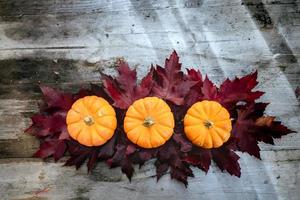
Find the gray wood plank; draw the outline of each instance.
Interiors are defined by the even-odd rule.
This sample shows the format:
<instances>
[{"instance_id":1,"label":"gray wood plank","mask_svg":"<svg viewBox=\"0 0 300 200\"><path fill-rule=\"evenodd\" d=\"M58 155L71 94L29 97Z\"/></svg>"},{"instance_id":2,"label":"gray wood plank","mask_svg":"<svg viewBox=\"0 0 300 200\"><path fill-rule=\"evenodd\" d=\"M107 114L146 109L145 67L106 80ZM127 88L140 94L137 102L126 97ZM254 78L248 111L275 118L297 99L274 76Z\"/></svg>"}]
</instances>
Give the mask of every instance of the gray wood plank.
<instances>
[{"instance_id":1,"label":"gray wood plank","mask_svg":"<svg viewBox=\"0 0 300 200\"><path fill-rule=\"evenodd\" d=\"M95 71L101 69L110 74L115 74L112 63L119 57L125 57L133 67L137 67L139 77L145 74L151 63L161 64L173 48L177 50L185 67L197 67L218 84L225 78L244 75L256 69L259 71L259 89L267 92L261 100L271 103L266 113L276 116L292 129L300 132L300 111L299 100L295 97L294 90L300 83L300 70L299 63L300 51L299 28L300 21L299 0L171 0L167 1L145 0L120 0L114 1L78 0L46 0L34 1L0 0L0 159L0 189L1 199L118 199L122 197L126 199L290 199L299 199L299 188L300 154L299 150L300 134L292 134L275 141L277 146L261 145L263 161L259 161L245 154L241 154L242 178L240 179L221 173L214 165L206 176L203 172L195 171L196 178L190 180L190 187L186 189L166 176L156 184L153 167L149 164L137 171L131 185L118 169L110 171L101 163L92 174L86 174L86 167L76 171L72 168L61 168L62 163L42 162L37 159L28 159L40 144L35 138L23 134L23 130L30 124L30 115L38 110L36 104L41 96L37 84L42 83L68 90L73 90L91 82L99 82L98 75ZM27 158L25 159L5 159L7 158Z\"/></svg>"},{"instance_id":2,"label":"gray wood plank","mask_svg":"<svg viewBox=\"0 0 300 200\"><path fill-rule=\"evenodd\" d=\"M240 162L242 169L242 178L237 178L223 173L213 165L207 174L199 170L194 169L195 177L189 180L189 186L187 189L181 184L171 180L169 175L165 175L158 183L152 176L155 174L152 161L148 163L141 169L137 170L131 183L121 174L119 169L110 170L102 163L99 164L92 174L87 174L85 166L77 171L72 167L62 167L60 163L48 163L40 162L36 159L27 160L21 159L0 159L0 177L7 177L0 180L0 192L2 195L1 199L23 199L27 198L66 199L118 199L120 198L133 200L138 199L164 199L168 198L177 199L283 199L297 200L300 194L299 191L300 184L298 173L300 169L300 155L299 150L295 151L263 152L263 162L248 156L243 155Z\"/></svg>"},{"instance_id":3,"label":"gray wood plank","mask_svg":"<svg viewBox=\"0 0 300 200\"><path fill-rule=\"evenodd\" d=\"M11 0L9 1L1 0L0 4L2 8L0 14L0 15L5 16L33 15L53 14L62 13L71 13L94 12L107 12L125 10L131 10L136 8L134 7L139 7L140 10L154 9L173 8L184 8L208 6L210 7L231 6L240 6L240 0L226 0L222 1L214 0L207 1L197 0L176 0L172 1L138 0L111 0L107 1L87 0L51 0L29 1L25 1ZM293 4L296 2L293 0L263 0L264 4L269 5L284 5ZM250 6L256 6L258 3L249 2L245 2Z\"/></svg>"}]
</instances>

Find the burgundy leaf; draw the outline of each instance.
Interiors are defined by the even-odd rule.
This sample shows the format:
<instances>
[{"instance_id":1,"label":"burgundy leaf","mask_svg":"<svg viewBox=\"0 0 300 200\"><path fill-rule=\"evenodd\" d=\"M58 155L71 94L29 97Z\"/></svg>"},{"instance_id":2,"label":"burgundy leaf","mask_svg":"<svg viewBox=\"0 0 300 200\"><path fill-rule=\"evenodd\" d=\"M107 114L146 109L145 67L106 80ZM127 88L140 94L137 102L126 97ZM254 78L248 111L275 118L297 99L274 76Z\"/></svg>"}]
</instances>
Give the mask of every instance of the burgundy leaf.
<instances>
[{"instance_id":1,"label":"burgundy leaf","mask_svg":"<svg viewBox=\"0 0 300 200\"><path fill-rule=\"evenodd\" d=\"M187 78L190 80L195 81L195 83L202 83L202 75L200 71L198 69L197 71L194 69L187 69L188 74Z\"/></svg>"},{"instance_id":2,"label":"burgundy leaf","mask_svg":"<svg viewBox=\"0 0 300 200\"><path fill-rule=\"evenodd\" d=\"M157 151L157 149L139 149L139 148L132 154L131 155L131 159L134 164L139 164L140 167L147 161L151 159L156 157Z\"/></svg>"},{"instance_id":3,"label":"burgundy leaf","mask_svg":"<svg viewBox=\"0 0 300 200\"><path fill-rule=\"evenodd\" d=\"M161 162L158 160L157 159L155 163L156 169L157 182L164 174L166 174L169 168L169 164L166 162Z\"/></svg>"},{"instance_id":4,"label":"burgundy leaf","mask_svg":"<svg viewBox=\"0 0 300 200\"><path fill-rule=\"evenodd\" d=\"M264 92L256 91L254 92L252 91L258 83L257 80L257 70L256 72L248 75L241 78L236 78L233 80L226 79L220 87L219 93L219 97L220 101L225 108L230 109L237 104L237 103L242 101L250 103L254 102L257 99L264 94Z\"/></svg>"},{"instance_id":5,"label":"burgundy leaf","mask_svg":"<svg viewBox=\"0 0 300 200\"><path fill-rule=\"evenodd\" d=\"M61 130L61 132L58 139L61 140L70 140L70 136L67 130L67 127L62 127Z\"/></svg>"},{"instance_id":6,"label":"burgundy leaf","mask_svg":"<svg viewBox=\"0 0 300 200\"><path fill-rule=\"evenodd\" d=\"M216 100L217 98L218 91L216 86L209 80L207 76L206 77L204 81L203 80L202 95L203 93L202 99L207 100Z\"/></svg>"},{"instance_id":7,"label":"burgundy leaf","mask_svg":"<svg viewBox=\"0 0 300 200\"><path fill-rule=\"evenodd\" d=\"M126 149L126 152L125 153L127 156L133 154L136 150L136 146L132 144L129 144Z\"/></svg>"},{"instance_id":8,"label":"burgundy leaf","mask_svg":"<svg viewBox=\"0 0 300 200\"><path fill-rule=\"evenodd\" d=\"M55 152L53 153L53 157L55 161L59 160L62 156L63 158L63 156L65 152L67 147L65 141L63 140L58 140L57 144L55 146Z\"/></svg>"},{"instance_id":9,"label":"burgundy leaf","mask_svg":"<svg viewBox=\"0 0 300 200\"><path fill-rule=\"evenodd\" d=\"M183 152L187 152L191 151L192 147L192 145L188 140L183 137L183 134L174 134L173 137L174 141L176 141L180 146L180 151Z\"/></svg>"},{"instance_id":10,"label":"burgundy leaf","mask_svg":"<svg viewBox=\"0 0 300 200\"><path fill-rule=\"evenodd\" d=\"M102 146L99 152L99 158L104 159L110 158L112 155L113 157L115 145L116 139L116 132L113 137L106 143Z\"/></svg>"},{"instance_id":11,"label":"burgundy leaf","mask_svg":"<svg viewBox=\"0 0 300 200\"><path fill-rule=\"evenodd\" d=\"M114 79L110 76L102 74L103 79L103 85L105 90L110 96L113 100L116 107L123 109L127 109L135 100L148 96L152 87L152 70L145 76L140 85L137 85L136 70L131 70L126 62L121 62L118 68L117 67L119 75Z\"/></svg>"},{"instance_id":12,"label":"burgundy leaf","mask_svg":"<svg viewBox=\"0 0 300 200\"><path fill-rule=\"evenodd\" d=\"M98 154L99 154L98 150L94 150L94 152L93 150L90 156L87 164L88 168L88 172L89 172L93 169L94 169L95 166L98 158Z\"/></svg>"},{"instance_id":13,"label":"burgundy leaf","mask_svg":"<svg viewBox=\"0 0 300 200\"><path fill-rule=\"evenodd\" d=\"M121 164L121 168L122 172L126 174L126 175L130 182L131 180L131 178L134 172L134 169L131 161L126 157L122 160Z\"/></svg>"},{"instance_id":14,"label":"burgundy leaf","mask_svg":"<svg viewBox=\"0 0 300 200\"><path fill-rule=\"evenodd\" d=\"M211 162L211 154L210 150L203 149L197 148L195 148L191 154L190 154L184 158L184 161L188 163L201 169L207 173L209 169Z\"/></svg>"},{"instance_id":15,"label":"burgundy leaf","mask_svg":"<svg viewBox=\"0 0 300 200\"><path fill-rule=\"evenodd\" d=\"M282 125L280 121L275 121L274 119L276 118L272 117L271 116L272 120L269 124L260 125L262 124L257 124L257 120L255 123L257 126L254 132L253 133L258 141L260 141L271 144L274 144L273 138L280 138L284 135L286 135L290 133L294 133L296 131L293 131L287 128L286 126Z\"/></svg>"},{"instance_id":16,"label":"burgundy leaf","mask_svg":"<svg viewBox=\"0 0 300 200\"><path fill-rule=\"evenodd\" d=\"M234 122L232 133L236 139L236 143L239 151L246 152L260 159L260 149L258 145L258 141L257 141L252 133L255 128L255 124L253 118L254 117L252 112L248 110L239 110L238 113L238 117L235 123Z\"/></svg>"},{"instance_id":17,"label":"burgundy leaf","mask_svg":"<svg viewBox=\"0 0 300 200\"><path fill-rule=\"evenodd\" d=\"M40 87L44 96L44 98L49 108L59 108L65 110L69 110L71 107L73 103L72 95L68 93L64 93L62 92L46 86L42 86Z\"/></svg>"},{"instance_id":18,"label":"burgundy leaf","mask_svg":"<svg viewBox=\"0 0 300 200\"><path fill-rule=\"evenodd\" d=\"M178 155L178 150L172 141L169 141L164 144L164 145L159 148L158 155L158 159L163 162L169 162L180 155Z\"/></svg>"},{"instance_id":19,"label":"burgundy leaf","mask_svg":"<svg viewBox=\"0 0 300 200\"><path fill-rule=\"evenodd\" d=\"M202 76L200 72L193 69L189 69L191 70L188 70L188 79L194 82L194 84L191 88L189 93L187 95L185 99L185 105L188 107L192 106L195 102L199 101L200 97L204 96L203 95L201 91L202 91L203 83Z\"/></svg>"},{"instance_id":20,"label":"burgundy leaf","mask_svg":"<svg viewBox=\"0 0 300 200\"><path fill-rule=\"evenodd\" d=\"M296 97L299 97L300 95L300 86L298 86L295 91Z\"/></svg>"},{"instance_id":21,"label":"burgundy leaf","mask_svg":"<svg viewBox=\"0 0 300 200\"><path fill-rule=\"evenodd\" d=\"M221 148L215 149L212 150L212 157L214 161L215 161L217 165L222 171L225 170L230 174L235 176L240 177L241 173L240 170L240 166L238 162L239 156L235 153L229 149L222 147Z\"/></svg>"},{"instance_id":22,"label":"burgundy leaf","mask_svg":"<svg viewBox=\"0 0 300 200\"><path fill-rule=\"evenodd\" d=\"M84 163L88 157L88 154L82 154L78 156L74 159L74 163L76 167L76 169L79 169Z\"/></svg>"},{"instance_id":23,"label":"burgundy leaf","mask_svg":"<svg viewBox=\"0 0 300 200\"><path fill-rule=\"evenodd\" d=\"M32 121L33 125L36 129L35 128L36 132L32 133L38 137L42 137L47 136L54 133L60 132L66 128L65 118L66 117L60 114L49 115L49 116L37 114L32 117Z\"/></svg>"},{"instance_id":24,"label":"burgundy leaf","mask_svg":"<svg viewBox=\"0 0 300 200\"><path fill-rule=\"evenodd\" d=\"M275 144L273 138L279 138L283 135L285 135L293 132L286 127L282 125L280 121L274 121L275 117L267 117L263 116L264 111L267 104L263 103L253 103L242 107L237 111L238 115L235 124L234 122L232 133L236 139L236 143L240 151L249 153L249 154L254 156L260 159L260 150L258 145L258 141L260 141L271 144Z\"/></svg>"},{"instance_id":25,"label":"burgundy leaf","mask_svg":"<svg viewBox=\"0 0 300 200\"><path fill-rule=\"evenodd\" d=\"M54 142L43 142L40 146L38 151L34 154L34 157L44 158L43 159L48 157L54 154L55 150L55 146Z\"/></svg>"},{"instance_id":26,"label":"burgundy leaf","mask_svg":"<svg viewBox=\"0 0 300 200\"><path fill-rule=\"evenodd\" d=\"M118 144L116 147L115 153L112 158L108 159L107 162L108 165L113 168L119 166L120 166L120 164L125 157L126 156L125 152L126 154L126 145Z\"/></svg>"},{"instance_id":27,"label":"burgundy leaf","mask_svg":"<svg viewBox=\"0 0 300 200\"><path fill-rule=\"evenodd\" d=\"M184 102L184 98L188 93L190 89L190 87L194 85L195 84L194 82L187 79L187 78L181 70L181 63L179 63L179 58L176 52L174 51L171 55L169 59L166 59L164 68L157 66L154 72L156 80L152 89L152 93L156 96L162 98L171 102L177 105L182 105Z\"/></svg>"},{"instance_id":28,"label":"burgundy leaf","mask_svg":"<svg viewBox=\"0 0 300 200\"><path fill-rule=\"evenodd\" d=\"M182 165L182 167L181 168L177 168L171 167L170 174L172 179L175 179L181 182L185 185L186 188L188 184L187 178L190 177L194 177L192 170L186 165Z\"/></svg>"}]
</instances>

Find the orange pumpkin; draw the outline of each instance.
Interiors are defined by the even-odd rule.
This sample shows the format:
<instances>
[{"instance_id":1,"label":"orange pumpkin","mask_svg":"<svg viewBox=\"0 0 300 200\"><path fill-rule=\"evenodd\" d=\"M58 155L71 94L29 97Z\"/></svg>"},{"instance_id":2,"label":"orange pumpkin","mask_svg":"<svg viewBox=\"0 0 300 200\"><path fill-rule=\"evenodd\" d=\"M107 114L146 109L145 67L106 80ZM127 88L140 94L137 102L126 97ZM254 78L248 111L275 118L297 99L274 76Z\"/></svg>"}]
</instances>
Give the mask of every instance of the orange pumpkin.
<instances>
[{"instance_id":1,"label":"orange pumpkin","mask_svg":"<svg viewBox=\"0 0 300 200\"><path fill-rule=\"evenodd\" d=\"M66 117L67 129L71 137L76 140L81 144L87 146L99 146L107 142L113 135L116 128L117 124L116 114L112 106L104 99L100 97L94 96L86 96L86 97L78 99L72 106L68 112Z\"/></svg>"},{"instance_id":2,"label":"orange pumpkin","mask_svg":"<svg viewBox=\"0 0 300 200\"><path fill-rule=\"evenodd\" d=\"M162 99L155 97L147 97L142 99L136 100L128 109L124 121L124 129L126 133L129 140L134 143L144 148L153 148L158 147L164 144L168 140L169 140L173 133L174 123L174 117L169 106Z\"/></svg>"},{"instance_id":3,"label":"orange pumpkin","mask_svg":"<svg viewBox=\"0 0 300 200\"><path fill-rule=\"evenodd\" d=\"M232 128L230 116L228 111L217 102L213 101L209 101L205 100L205 101L198 102L193 105L188 109L187 113L184 118L184 130L187 137L192 143L200 147L207 148L215 148L219 147L229 139Z\"/></svg>"}]
</instances>

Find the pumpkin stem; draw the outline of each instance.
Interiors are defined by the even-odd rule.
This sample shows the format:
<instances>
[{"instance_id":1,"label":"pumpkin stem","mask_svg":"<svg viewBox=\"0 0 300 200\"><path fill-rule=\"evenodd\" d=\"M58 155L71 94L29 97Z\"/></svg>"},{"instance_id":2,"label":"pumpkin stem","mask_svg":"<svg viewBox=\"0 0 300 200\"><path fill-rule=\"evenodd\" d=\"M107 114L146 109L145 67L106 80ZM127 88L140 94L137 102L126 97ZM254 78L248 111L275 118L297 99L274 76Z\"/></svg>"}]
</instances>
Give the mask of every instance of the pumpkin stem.
<instances>
[{"instance_id":1,"label":"pumpkin stem","mask_svg":"<svg viewBox=\"0 0 300 200\"><path fill-rule=\"evenodd\" d=\"M84 117L84 121L86 125L90 126L90 125L94 124L94 120L93 117L89 116L85 116L87 117Z\"/></svg>"},{"instance_id":2,"label":"pumpkin stem","mask_svg":"<svg viewBox=\"0 0 300 200\"><path fill-rule=\"evenodd\" d=\"M150 127L155 124L155 123L152 117L146 117L143 123L144 126L146 127Z\"/></svg>"},{"instance_id":3,"label":"pumpkin stem","mask_svg":"<svg viewBox=\"0 0 300 200\"><path fill-rule=\"evenodd\" d=\"M208 120L205 120L204 122L204 126L209 129L210 128L214 125L214 123Z\"/></svg>"}]
</instances>

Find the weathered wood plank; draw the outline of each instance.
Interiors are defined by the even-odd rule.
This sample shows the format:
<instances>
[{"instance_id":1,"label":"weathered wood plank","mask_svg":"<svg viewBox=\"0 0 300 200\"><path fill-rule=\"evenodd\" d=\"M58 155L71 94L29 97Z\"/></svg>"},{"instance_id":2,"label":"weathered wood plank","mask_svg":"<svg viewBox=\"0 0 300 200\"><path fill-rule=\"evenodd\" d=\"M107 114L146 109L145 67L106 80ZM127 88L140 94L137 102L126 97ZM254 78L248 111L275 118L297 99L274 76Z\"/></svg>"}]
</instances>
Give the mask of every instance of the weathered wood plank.
<instances>
[{"instance_id":1,"label":"weathered wood plank","mask_svg":"<svg viewBox=\"0 0 300 200\"><path fill-rule=\"evenodd\" d=\"M169 198L176 199L269 199L287 199L296 200L299 196L300 179L297 175L300 169L300 154L298 149L297 151L281 152L263 152L263 161L258 160L248 156L243 156L240 162L242 170L242 178L237 178L223 173L213 165L207 174L199 170L194 170L195 178L190 179L189 186L187 189L179 183L170 180L169 175L164 176L157 184L153 176L155 172L151 161L138 171L138 168L131 183L129 183L125 176L121 174L119 169L110 170L102 163L99 164L92 174L87 174L85 166L77 171L71 167L62 167L60 163L48 163L40 162L36 159L32 160L12 159L8 160L4 159L0 159L0 177L7 177L0 180L0 191L2 199L48 198L55 199L118 199L121 197L124 199L163 199Z\"/></svg>"},{"instance_id":2,"label":"weathered wood plank","mask_svg":"<svg viewBox=\"0 0 300 200\"><path fill-rule=\"evenodd\" d=\"M248 32L257 31L257 27L253 26L252 20L244 6L240 2L235 6L226 6L214 7L204 6L205 4L198 8L182 8L178 9L166 8L159 10L142 11L132 5L134 10L128 11L117 11L114 13L87 13L68 16L62 15L28 16L21 17L15 21L11 21L7 24L3 19L1 26L3 30L2 39L2 49L21 49L28 48L30 49L56 47L64 48L71 47L83 48L87 46L102 47L103 41L108 36L116 34L128 34L138 38L138 34L151 34L148 38L152 42L157 40L151 38L153 33L179 33L186 32L192 34L197 37L196 39L201 41L202 33L209 32L216 32L221 41L226 41L226 38L222 39L223 32L233 32L237 34L243 35L245 39L251 38ZM295 5L291 4L286 10L291 13L296 11ZM281 6L279 9L274 9L274 15L283 15ZM142 3L143 6L153 7L152 3ZM169 38L166 42L172 38L176 38L176 35ZM235 15L231 15L234 9ZM276 7L279 4L271 5ZM112 40L118 43L119 40ZM108 18L111 20L103 20ZM111 22L108 25L107 21ZM78 38L75 40L71 39Z\"/></svg>"},{"instance_id":3,"label":"weathered wood plank","mask_svg":"<svg viewBox=\"0 0 300 200\"><path fill-rule=\"evenodd\" d=\"M143 0L139 1L117 0L112 1L82 0L41 0L36 2L34 1L21 1L13 0L9 1L1 0L0 4L2 8L0 14L0 15L5 16L31 15L35 15L65 13L71 13L94 12L107 12L125 10L131 10L137 8L141 10L153 9L176 8L180 8L201 7L205 6L210 7L238 6L241 4L240 0L226 0L222 1L214 0L207 1L199 0L185 0L167 1ZM265 0L262 2L266 5L291 5L295 4L295 0ZM248 2L244 3L251 6L256 6L258 3Z\"/></svg>"},{"instance_id":4,"label":"weathered wood plank","mask_svg":"<svg viewBox=\"0 0 300 200\"><path fill-rule=\"evenodd\" d=\"M115 1L75 0L8 1L0 0L0 159L0 187L1 199L120 199L167 199L296 199L300 196L299 189L300 154L299 150L300 134L293 134L276 141L277 146L261 145L263 162L243 154L241 158L242 178L238 179L222 173L213 166L206 177L203 172L196 171L196 178L191 180L189 189L185 189L180 185L171 181L167 176L155 184L153 167L148 165L136 173L133 181L130 185L119 170L109 170L101 163L91 175L87 175L85 167L77 172L72 168L62 168L60 163L44 163L34 159L4 159L9 157L22 158L30 157L37 148L39 143L35 138L23 134L23 130L30 124L29 116L38 109L36 104L41 97L37 85L41 83L62 88L66 90L73 90L91 82L100 82L96 69L103 69L112 74L116 73L111 68L116 57L124 56L138 71L139 77L144 74L152 63L161 64L173 48L178 51L185 66L198 66L204 74L208 73L213 80L219 83L227 77L246 74L258 68L260 82L259 89L267 92L261 100L272 102L267 112L276 116L292 129L300 133L300 107L294 93L294 88L300 84L300 70L299 66L300 48L299 31L300 17L299 10L300 2L296 0L212 0L208 1L198 0L176 0L172 1L140 0L119 0ZM46 190L35 196L34 191Z\"/></svg>"}]
</instances>

